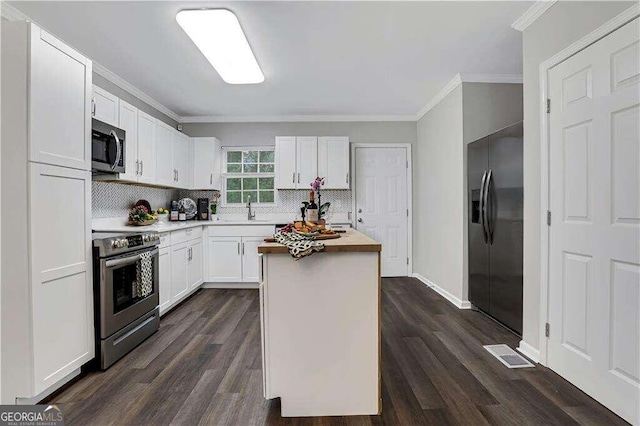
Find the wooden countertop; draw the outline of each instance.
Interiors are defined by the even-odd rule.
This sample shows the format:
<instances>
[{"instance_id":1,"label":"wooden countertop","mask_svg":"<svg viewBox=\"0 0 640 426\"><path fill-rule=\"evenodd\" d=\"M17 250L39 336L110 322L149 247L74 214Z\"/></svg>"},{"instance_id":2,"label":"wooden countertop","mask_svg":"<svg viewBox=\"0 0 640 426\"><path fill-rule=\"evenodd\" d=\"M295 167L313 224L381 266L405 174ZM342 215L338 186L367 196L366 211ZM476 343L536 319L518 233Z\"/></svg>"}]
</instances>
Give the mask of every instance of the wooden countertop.
<instances>
[{"instance_id":1,"label":"wooden countertop","mask_svg":"<svg viewBox=\"0 0 640 426\"><path fill-rule=\"evenodd\" d=\"M320 241L325 245L324 250L319 253L352 252L381 252L381 244L354 229L350 228L346 233L342 234L340 238ZM258 253L283 254L289 254L287 247L278 243L270 243L264 242L258 246Z\"/></svg>"}]
</instances>

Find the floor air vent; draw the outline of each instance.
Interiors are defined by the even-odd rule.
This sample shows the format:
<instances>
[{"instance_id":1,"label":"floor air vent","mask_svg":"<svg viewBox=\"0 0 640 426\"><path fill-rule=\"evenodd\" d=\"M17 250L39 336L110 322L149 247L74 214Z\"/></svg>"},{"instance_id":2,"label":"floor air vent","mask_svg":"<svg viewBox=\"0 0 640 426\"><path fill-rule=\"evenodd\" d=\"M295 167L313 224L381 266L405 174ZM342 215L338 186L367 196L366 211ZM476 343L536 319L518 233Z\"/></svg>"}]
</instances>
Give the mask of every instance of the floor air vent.
<instances>
[{"instance_id":1,"label":"floor air vent","mask_svg":"<svg viewBox=\"0 0 640 426\"><path fill-rule=\"evenodd\" d=\"M498 345L487 345L483 346L484 348L502 363L510 369L515 368L522 368L533 367L535 366L525 358L516 352L505 344L500 344Z\"/></svg>"}]
</instances>

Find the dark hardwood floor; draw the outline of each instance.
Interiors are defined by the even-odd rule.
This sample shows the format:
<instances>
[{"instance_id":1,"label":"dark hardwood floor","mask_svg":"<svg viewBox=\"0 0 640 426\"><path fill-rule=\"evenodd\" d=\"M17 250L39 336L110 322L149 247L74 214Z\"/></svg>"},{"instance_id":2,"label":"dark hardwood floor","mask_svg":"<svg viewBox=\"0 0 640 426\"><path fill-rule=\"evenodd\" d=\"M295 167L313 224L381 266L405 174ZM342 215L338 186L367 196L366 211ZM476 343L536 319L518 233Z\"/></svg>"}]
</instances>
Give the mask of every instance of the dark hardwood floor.
<instances>
[{"instance_id":1,"label":"dark hardwood floor","mask_svg":"<svg viewBox=\"0 0 640 426\"><path fill-rule=\"evenodd\" d=\"M49 400L62 406L68 424L89 425L123 424L148 425L174 424L189 425L383 425L487 425L613 425L626 423L550 370L540 366L527 369L507 369L482 348L483 344L506 343L515 348L518 338L479 312L459 310L417 280L407 278L383 279L382 314L382 374L383 410L381 416L282 419L278 400L267 401L262 398L262 384L258 290L202 290L163 318L158 332L106 372L89 373Z\"/></svg>"}]
</instances>

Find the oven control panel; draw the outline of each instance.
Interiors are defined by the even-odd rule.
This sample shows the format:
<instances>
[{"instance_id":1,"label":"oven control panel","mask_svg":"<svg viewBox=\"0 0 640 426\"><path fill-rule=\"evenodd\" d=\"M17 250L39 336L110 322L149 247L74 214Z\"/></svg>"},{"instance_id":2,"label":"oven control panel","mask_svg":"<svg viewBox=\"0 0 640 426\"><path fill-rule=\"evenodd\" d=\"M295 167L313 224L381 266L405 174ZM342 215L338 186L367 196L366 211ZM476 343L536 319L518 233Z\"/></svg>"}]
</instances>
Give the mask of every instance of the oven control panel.
<instances>
[{"instance_id":1,"label":"oven control panel","mask_svg":"<svg viewBox=\"0 0 640 426\"><path fill-rule=\"evenodd\" d=\"M159 234L138 234L119 238L111 239L111 247L116 249L127 248L133 248L143 246L148 243L152 243L159 240Z\"/></svg>"}]
</instances>

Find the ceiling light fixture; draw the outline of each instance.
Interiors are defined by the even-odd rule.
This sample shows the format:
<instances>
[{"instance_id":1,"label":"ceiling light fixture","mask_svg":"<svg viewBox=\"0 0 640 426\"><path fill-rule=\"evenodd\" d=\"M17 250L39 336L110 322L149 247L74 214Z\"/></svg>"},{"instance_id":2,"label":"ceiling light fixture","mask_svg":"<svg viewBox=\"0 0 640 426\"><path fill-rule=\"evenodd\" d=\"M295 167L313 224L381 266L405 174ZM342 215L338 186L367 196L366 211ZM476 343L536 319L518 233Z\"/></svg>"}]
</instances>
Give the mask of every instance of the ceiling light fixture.
<instances>
[{"instance_id":1,"label":"ceiling light fixture","mask_svg":"<svg viewBox=\"0 0 640 426\"><path fill-rule=\"evenodd\" d=\"M223 80L230 84L256 84L264 81L264 76L249 45L246 37L235 14L227 9L207 9L205 10L184 10L177 13L176 19L178 23L215 69Z\"/></svg>"}]
</instances>

